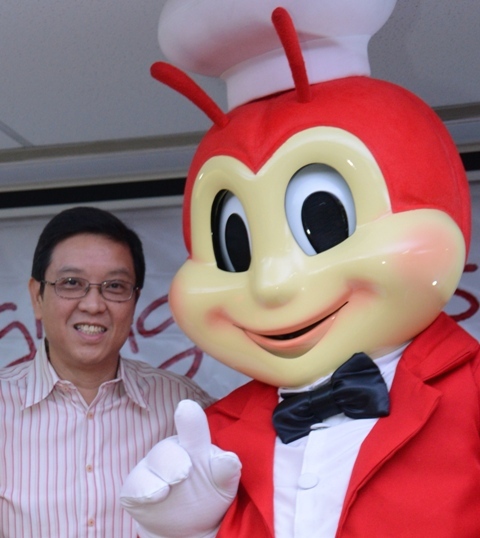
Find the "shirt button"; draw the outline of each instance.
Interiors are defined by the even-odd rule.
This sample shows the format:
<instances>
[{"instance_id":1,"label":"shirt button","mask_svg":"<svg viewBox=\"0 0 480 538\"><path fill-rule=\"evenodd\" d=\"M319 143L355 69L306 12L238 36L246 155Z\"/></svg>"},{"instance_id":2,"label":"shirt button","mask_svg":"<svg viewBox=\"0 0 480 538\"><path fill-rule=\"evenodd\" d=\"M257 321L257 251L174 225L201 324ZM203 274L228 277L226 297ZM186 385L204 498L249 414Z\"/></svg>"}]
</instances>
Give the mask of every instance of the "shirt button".
<instances>
[{"instance_id":1,"label":"shirt button","mask_svg":"<svg viewBox=\"0 0 480 538\"><path fill-rule=\"evenodd\" d=\"M93 466L89 464L87 465L86 466L86 471L88 472L92 472L93 470Z\"/></svg>"},{"instance_id":2,"label":"shirt button","mask_svg":"<svg viewBox=\"0 0 480 538\"><path fill-rule=\"evenodd\" d=\"M298 487L301 489L309 489L313 488L317 485L319 481L318 476L312 473L304 473L299 477L298 482Z\"/></svg>"},{"instance_id":3,"label":"shirt button","mask_svg":"<svg viewBox=\"0 0 480 538\"><path fill-rule=\"evenodd\" d=\"M94 413L90 411L89 413L88 411L87 418L89 419L93 419L94 415Z\"/></svg>"},{"instance_id":4,"label":"shirt button","mask_svg":"<svg viewBox=\"0 0 480 538\"><path fill-rule=\"evenodd\" d=\"M93 518L89 518L91 519L88 519L88 525L89 527L93 527L95 523L95 520Z\"/></svg>"}]
</instances>

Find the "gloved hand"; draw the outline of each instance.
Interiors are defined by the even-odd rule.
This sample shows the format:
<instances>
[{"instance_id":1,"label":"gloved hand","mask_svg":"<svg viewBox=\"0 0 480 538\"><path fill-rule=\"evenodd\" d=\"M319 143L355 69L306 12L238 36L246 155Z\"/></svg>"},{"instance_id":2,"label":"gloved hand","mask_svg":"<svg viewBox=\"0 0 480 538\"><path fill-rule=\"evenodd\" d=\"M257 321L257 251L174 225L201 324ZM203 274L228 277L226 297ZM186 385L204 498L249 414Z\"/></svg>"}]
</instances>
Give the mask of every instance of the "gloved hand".
<instances>
[{"instance_id":1,"label":"gloved hand","mask_svg":"<svg viewBox=\"0 0 480 538\"><path fill-rule=\"evenodd\" d=\"M147 455L130 473L121 491L121 504L139 524L138 532L141 538L210 538L215 536L224 515L236 495L241 471L241 463L235 453L223 451L212 444L206 415L198 404L188 399L180 402L175 413L175 422L178 435L163 440L153 447Z\"/></svg>"}]
</instances>

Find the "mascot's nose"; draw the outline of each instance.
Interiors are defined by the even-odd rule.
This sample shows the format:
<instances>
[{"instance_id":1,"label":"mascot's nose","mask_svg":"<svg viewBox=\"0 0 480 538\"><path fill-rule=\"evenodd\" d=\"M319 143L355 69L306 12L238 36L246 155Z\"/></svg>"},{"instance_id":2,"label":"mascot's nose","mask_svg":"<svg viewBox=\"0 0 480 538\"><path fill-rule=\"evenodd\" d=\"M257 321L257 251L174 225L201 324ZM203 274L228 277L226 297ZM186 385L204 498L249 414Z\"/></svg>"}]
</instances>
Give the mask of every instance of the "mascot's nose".
<instances>
[{"instance_id":1,"label":"mascot's nose","mask_svg":"<svg viewBox=\"0 0 480 538\"><path fill-rule=\"evenodd\" d=\"M251 276L252 292L256 300L264 306L272 308L286 305L301 291L303 276L299 266L291 259L285 256L262 257L254 263L251 269Z\"/></svg>"}]
</instances>

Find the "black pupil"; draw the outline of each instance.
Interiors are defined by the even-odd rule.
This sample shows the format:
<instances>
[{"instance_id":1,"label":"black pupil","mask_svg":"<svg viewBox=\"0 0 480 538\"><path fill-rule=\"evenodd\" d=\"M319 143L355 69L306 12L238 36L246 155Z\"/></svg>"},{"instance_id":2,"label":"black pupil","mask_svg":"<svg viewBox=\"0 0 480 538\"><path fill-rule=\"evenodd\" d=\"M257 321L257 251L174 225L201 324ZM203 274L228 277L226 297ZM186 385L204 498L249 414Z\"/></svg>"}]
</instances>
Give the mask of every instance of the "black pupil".
<instances>
[{"instance_id":1,"label":"black pupil","mask_svg":"<svg viewBox=\"0 0 480 538\"><path fill-rule=\"evenodd\" d=\"M314 250L319 253L329 249L337 245L348 238L348 220L345 209L341 202L333 194L326 192L315 192L306 198L302 207L302 223L306 234Z\"/></svg>"},{"instance_id":2,"label":"black pupil","mask_svg":"<svg viewBox=\"0 0 480 538\"><path fill-rule=\"evenodd\" d=\"M238 214L232 214L227 221L225 232L225 236L228 255L233 266L236 272L242 272L248 270L250 263L250 249L247 230L243 220Z\"/></svg>"},{"instance_id":3,"label":"black pupil","mask_svg":"<svg viewBox=\"0 0 480 538\"><path fill-rule=\"evenodd\" d=\"M223 226L221 223L222 219L222 214L225 210L225 203L228 199L229 191L223 190L217 194L212 207L211 222L212 239L215 257L218 268L224 271L235 272L244 272L248 270L251 262L251 257L248 228L241 215L232 211Z\"/></svg>"}]
</instances>

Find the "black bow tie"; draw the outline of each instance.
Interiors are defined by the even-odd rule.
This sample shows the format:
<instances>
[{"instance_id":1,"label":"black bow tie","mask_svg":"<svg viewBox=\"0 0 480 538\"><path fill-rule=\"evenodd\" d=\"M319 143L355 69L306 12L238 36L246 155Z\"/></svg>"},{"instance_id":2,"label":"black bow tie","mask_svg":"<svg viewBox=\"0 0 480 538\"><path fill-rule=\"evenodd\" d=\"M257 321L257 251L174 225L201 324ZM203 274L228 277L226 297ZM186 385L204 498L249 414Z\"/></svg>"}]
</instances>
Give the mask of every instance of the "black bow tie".
<instances>
[{"instance_id":1,"label":"black bow tie","mask_svg":"<svg viewBox=\"0 0 480 538\"><path fill-rule=\"evenodd\" d=\"M277 433L283 443L289 443L306 435L311 431L311 425L322 422L326 418L343 412L347 416L354 419L383 417L389 415L389 398L388 389L377 365L365 353L356 353L333 373L329 382L314 390L298 393L282 393L283 401L276 406L273 415L273 423Z\"/></svg>"}]
</instances>

